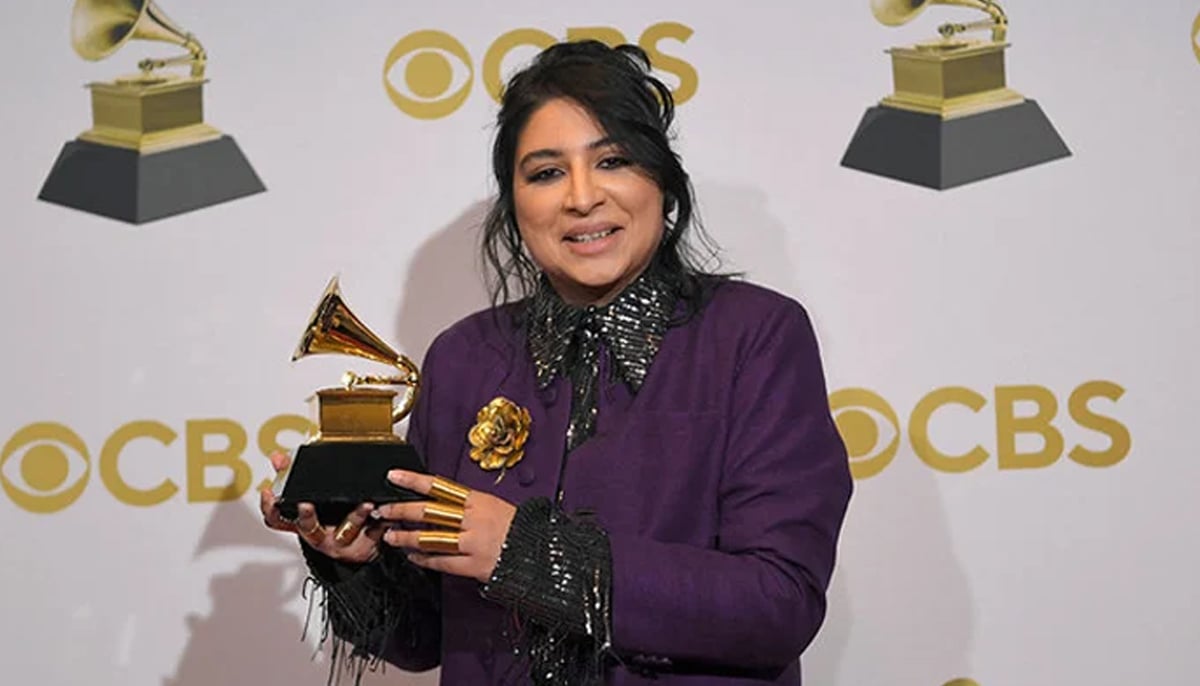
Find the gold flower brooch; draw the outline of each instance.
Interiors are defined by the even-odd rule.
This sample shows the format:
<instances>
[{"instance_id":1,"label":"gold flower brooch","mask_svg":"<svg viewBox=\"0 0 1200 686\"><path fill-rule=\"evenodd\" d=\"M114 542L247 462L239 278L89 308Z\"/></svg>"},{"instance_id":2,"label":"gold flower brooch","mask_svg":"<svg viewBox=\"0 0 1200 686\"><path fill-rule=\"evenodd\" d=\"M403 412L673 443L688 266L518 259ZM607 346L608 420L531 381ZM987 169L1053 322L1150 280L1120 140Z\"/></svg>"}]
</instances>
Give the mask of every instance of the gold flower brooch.
<instances>
[{"instance_id":1,"label":"gold flower brooch","mask_svg":"<svg viewBox=\"0 0 1200 686\"><path fill-rule=\"evenodd\" d=\"M497 397L478 411L475 424L467 434L471 445L470 458L485 470L507 469L518 463L524 456L524 448L529 436L531 417L528 410L503 397Z\"/></svg>"}]
</instances>

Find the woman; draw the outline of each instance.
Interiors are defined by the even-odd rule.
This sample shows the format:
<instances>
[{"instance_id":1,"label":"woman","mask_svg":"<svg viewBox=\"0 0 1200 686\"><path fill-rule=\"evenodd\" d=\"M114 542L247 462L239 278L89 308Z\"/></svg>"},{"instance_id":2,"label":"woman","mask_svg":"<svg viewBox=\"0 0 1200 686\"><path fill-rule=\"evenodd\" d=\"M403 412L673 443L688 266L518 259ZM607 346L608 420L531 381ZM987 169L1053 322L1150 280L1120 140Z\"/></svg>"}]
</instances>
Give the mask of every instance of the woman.
<instances>
[{"instance_id":1,"label":"woman","mask_svg":"<svg viewBox=\"0 0 1200 686\"><path fill-rule=\"evenodd\" d=\"M388 480L431 497L433 501L360 508L339 528L323 529L307 506L294 524L279 521L268 492L261 503L270 526L300 533L313 576L325 589L331 628L363 659L372 656L414 671L441 665L443 683L458 684L523 683L800 684L799 657L824 620L826 593L851 483L843 446L830 415L818 348L808 317L800 304L763 288L703 273L692 265L687 240L693 229L691 183L668 142L674 107L668 89L650 74L646 55L636 47L583 42L552 46L511 80L503 99L492 159L499 195L484 229L484 253L493 271L496 307L466 318L438 336L426 354L420 399L411 418L409 440L427 461L430 475L393 471Z\"/></svg>"}]
</instances>

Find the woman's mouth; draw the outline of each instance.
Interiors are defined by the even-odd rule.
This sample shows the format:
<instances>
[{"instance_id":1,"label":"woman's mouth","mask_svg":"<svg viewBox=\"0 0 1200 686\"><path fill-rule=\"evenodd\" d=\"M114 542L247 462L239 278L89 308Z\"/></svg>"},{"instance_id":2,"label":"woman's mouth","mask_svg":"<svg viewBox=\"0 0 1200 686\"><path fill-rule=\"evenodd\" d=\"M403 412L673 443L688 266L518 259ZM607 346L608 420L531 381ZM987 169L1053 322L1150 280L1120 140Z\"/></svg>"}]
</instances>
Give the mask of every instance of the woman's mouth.
<instances>
[{"instance_id":1,"label":"woman's mouth","mask_svg":"<svg viewBox=\"0 0 1200 686\"><path fill-rule=\"evenodd\" d=\"M575 243L587 243L596 241L607 237L618 231L620 227L613 227L597 231L566 236L564 240Z\"/></svg>"}]
</instances>

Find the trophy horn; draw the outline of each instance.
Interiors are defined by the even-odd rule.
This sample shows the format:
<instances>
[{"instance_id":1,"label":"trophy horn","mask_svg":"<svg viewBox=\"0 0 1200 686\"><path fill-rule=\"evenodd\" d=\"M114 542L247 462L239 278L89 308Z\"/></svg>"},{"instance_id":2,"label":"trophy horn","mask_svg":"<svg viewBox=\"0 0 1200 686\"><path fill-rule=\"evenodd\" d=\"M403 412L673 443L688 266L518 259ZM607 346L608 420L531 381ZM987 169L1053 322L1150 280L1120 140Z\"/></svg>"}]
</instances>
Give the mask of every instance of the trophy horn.
<instances>
[{"instance_id":1,"label":"trophy horn","mask_svg":"<svg viewBox=\"0 0 1200 686\"><path fill-rule=\"evenodd\" d=\"M104 59L132 40L160 41L180 46L189 51L189 55L164 59L145 59L138 63L143 73L171 64L190 63L192 77L203 77L207 54L193 35L171 20L153 0L76 0L72 13L71 30L71 45L82 58L92 61Z\"/></svg>"},{"instance_id":2,"label":"trophy horn","mask_svg":"<svg viewBox=\"0 0 1200 686\"><path fill-rule=\"evenodd\" d=\"M871 0L871 9L874 16L880 23L890 26L899 26L907 23L919 15L930 2L926 0Z\"/></svg>"},{"instance_id":3,"label":"trophy horn","mask_svg":"<svg viewBox=\"0 0 1200 686\"><path fill-rule=\"evenodd\" d=\"M913 20L929 5L944 5L965 7L979 10L989 14L990 19L971 23L946 23L939 27L939 33L947 39L955 34L978 29L992 29L994 41L1001 42L1005 40L1008 23L1007 16L999 5L993 0L871 0L871 9L874 16L880 23L890 26L900 26Z\"/></svg>"},{"instance_id":4,"label":"trophy horn","mask_svg":"<svg viewBox=\"0 0 1200 686\"><path fill-rule=\"evenodd\" d=\"M358 357L394 366L402 372L402 376L386 377L358 374L349 370L342 378L347 389L362 385L403 385L408 389L404 400L393 409L393 424L409 414L416 398L419 376L417 365L406 356L396 351L373 332L350 310L341 294L338 276L334 276L330 281L311 316L292 358L293 362L312 355L337 354Z\"/></svg>"}]
</instances>

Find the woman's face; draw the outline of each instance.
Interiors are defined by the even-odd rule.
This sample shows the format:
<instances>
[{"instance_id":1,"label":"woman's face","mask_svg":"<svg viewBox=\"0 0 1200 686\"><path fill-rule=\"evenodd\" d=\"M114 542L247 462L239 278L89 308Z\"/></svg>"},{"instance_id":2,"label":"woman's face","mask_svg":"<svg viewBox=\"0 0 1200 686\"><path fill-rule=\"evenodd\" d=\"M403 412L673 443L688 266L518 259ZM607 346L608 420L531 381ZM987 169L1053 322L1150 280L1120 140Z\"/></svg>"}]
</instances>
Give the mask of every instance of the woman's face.
<instances>
[{"instance_id":1,"label":"woman's face","mask_svg":"<svg viewBox=\"0 0 1200 686\"><path fill-rule=\"evenodd\" d=\"M632 162L617 145L613 144L590 113L573 101L560 98L548 101L533 113L517 141L513 193L518 229L533 260L547 275L553 287L565 301L578 305L607 303L644 270L659 245L664 229L662 192L644 170Z\"/></svg>"}]
</instances>

